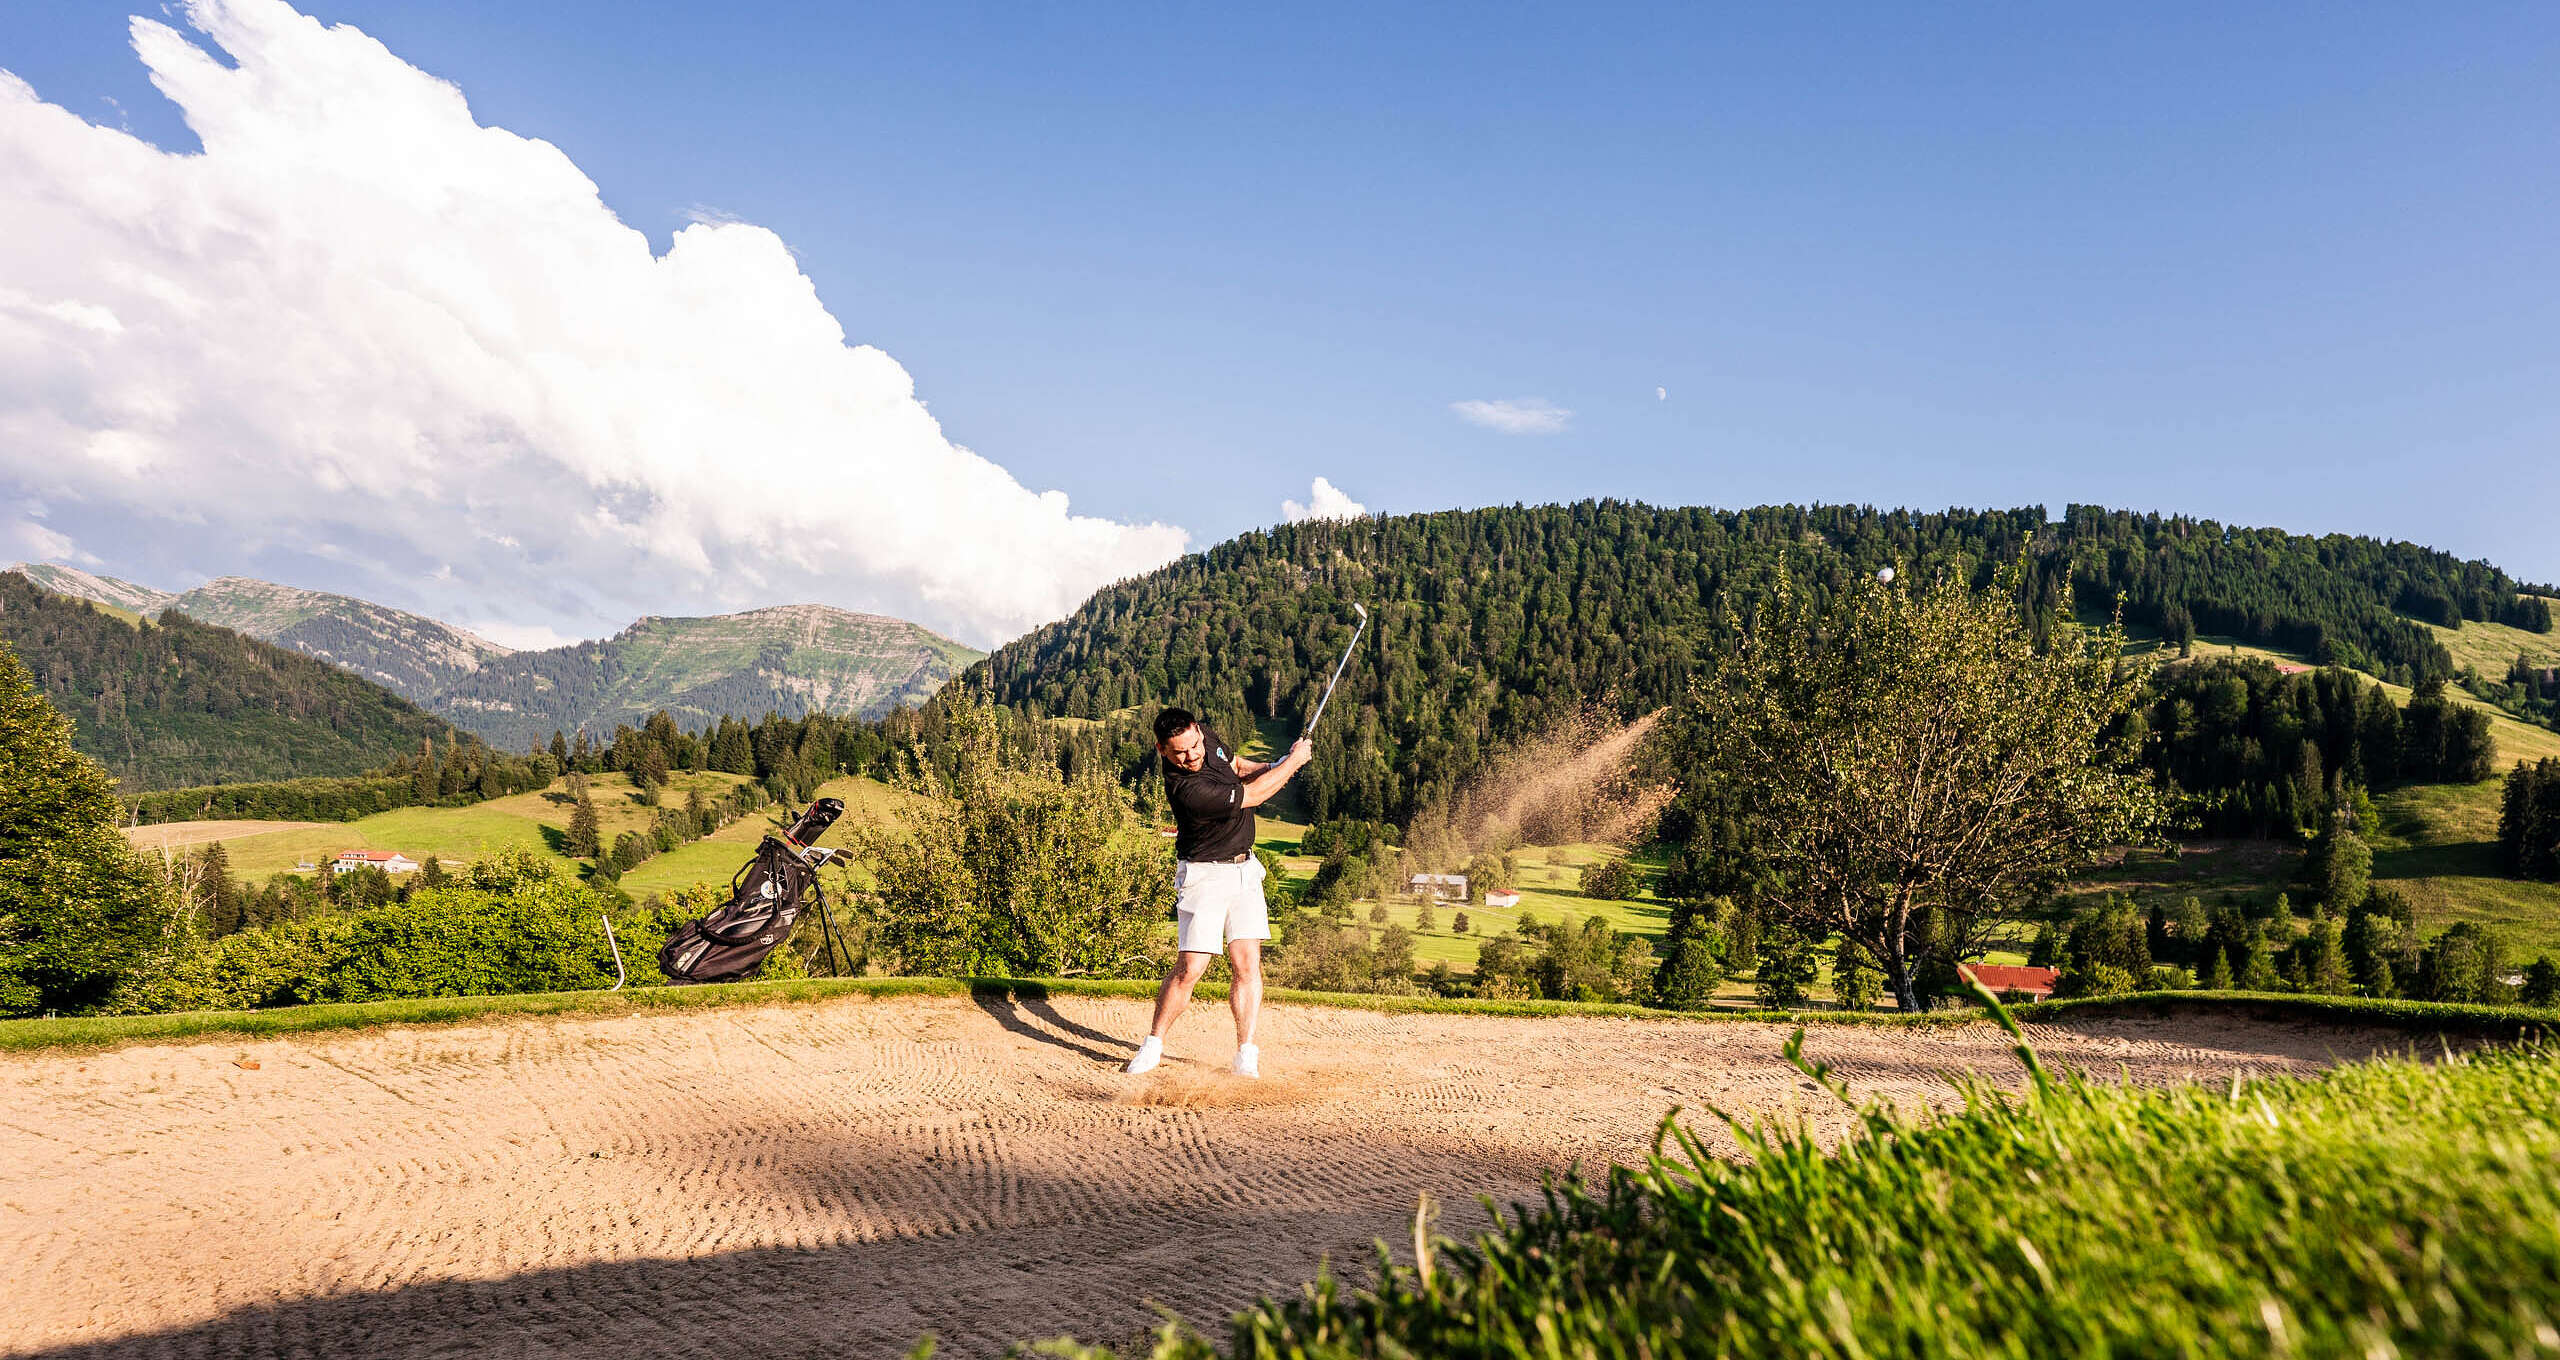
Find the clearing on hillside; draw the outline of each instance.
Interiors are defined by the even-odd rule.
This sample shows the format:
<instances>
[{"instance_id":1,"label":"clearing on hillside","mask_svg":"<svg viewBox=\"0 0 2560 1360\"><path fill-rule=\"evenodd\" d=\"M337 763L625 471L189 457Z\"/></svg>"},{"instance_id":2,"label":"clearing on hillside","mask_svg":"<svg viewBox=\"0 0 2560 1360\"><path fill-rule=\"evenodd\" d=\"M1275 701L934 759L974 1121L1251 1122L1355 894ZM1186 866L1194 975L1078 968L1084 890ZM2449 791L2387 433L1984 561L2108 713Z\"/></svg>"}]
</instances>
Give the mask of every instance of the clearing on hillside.
<instances>
[{"instance_id":1,"label":"clearing on hillside","mask_svg":"<svg viewBox=\"0 0 2560 1360\"><path fill-rule=\"evenodd\" d=\"M1462 1236L1483 1223L1472 1197L1531 1198L1543 1173L1641 1158L1663 1113L1680 1104L1719 1147L1734 1147L1704 1110L1805 1119L1836 1138L1846 1112L1781 1060L1785 1029L1760 1024L1371 1012L1282 1005L1265 1012L1266 1080L1227 1077L1231 1038L1221 1008L1203 1004L1150 1077L1118 1074L1147 1013L1142 999L885 999L398 1030L0 1057L0 1247L15 1285L0 1302L0 1350L44 1356L898 1355L929 1331L950 1355L993 1356L1025 1337L1131 1338L1157 1321L1155 1302L1211 1324L1263 1292L1292 1291L1326 1259L1361 1279L1374 1238L1406 1243L1418 1192L1452 1207L1440 1228ZM2413 1044L2382 1030L2213 1019L2089 1018L2032 1031L2048 1062L2151 1082L2304 1071ZM1979 1027L1815 1026L1805 1046L1868 1097L1947 1099L1950 1070L2016 1079L2005 1035Z\"/></svg>"}]
</instances>

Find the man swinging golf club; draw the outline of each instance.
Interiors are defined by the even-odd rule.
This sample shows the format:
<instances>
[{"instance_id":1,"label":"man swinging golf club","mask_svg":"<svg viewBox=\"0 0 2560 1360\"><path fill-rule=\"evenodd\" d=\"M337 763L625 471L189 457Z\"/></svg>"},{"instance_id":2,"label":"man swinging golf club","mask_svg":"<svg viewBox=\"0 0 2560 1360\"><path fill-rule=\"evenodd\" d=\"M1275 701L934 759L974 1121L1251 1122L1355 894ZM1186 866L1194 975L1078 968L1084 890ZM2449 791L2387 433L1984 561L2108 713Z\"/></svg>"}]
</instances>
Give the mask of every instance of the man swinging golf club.
<instances>
[{"instance_id":1,"label":"man swinging golf club","mask_svg":"<svg viewBox=\"0 0 2560 1360\"><path fill-rule=\"evenodd\" d=\"M1149 1071L1161 1062L1163 1037L1187 1007L1194 988L1218 952L1227 953L1233 976L1230 999L1239 1038L1233 1071L1246 1078L1259 1076L1255 1029L1261 993L1260 948L1271 935L1261 867L1252 852L1256 823L1254 808L1273 797L1310 758L1311 742L1302 736L1278 763L1257 763L1232 754L1217 735L1185 709L1166 708L1153 724L1176 822L1177 962L1158 990L1151 1031L1125 1069L1133 1074Z\"/></svg>"},{"instance_id":2,"label":"man swinging golf club","mask_svg":"<svg viewBox=\"0 0 2560 1360\"><path fill-rule=\"evenodd\" d=\"M1150 1032L1124 1070L1143 1074L1161 1063L1164 1036L1188 1006L1194 988L1222 947L1233 973L1230 1001L1239 1039L1232 1070L1241 1077L1259 1077L1255 1030L1262 991L1260 945L1271 937L1262 868L1252 853L1257 819L1253 809L1275 796L1311 758L1311 737L1303 734L1279 762L1256 762L1232 755L1221 738L1185 709L1169 707L1158 713L1153 728L1176 821L1177 962L1158 990ZM1306 729L1311 734L1366 624L1366 610L1356 605L1361 621Z\"/></svg>"}]
</instances>

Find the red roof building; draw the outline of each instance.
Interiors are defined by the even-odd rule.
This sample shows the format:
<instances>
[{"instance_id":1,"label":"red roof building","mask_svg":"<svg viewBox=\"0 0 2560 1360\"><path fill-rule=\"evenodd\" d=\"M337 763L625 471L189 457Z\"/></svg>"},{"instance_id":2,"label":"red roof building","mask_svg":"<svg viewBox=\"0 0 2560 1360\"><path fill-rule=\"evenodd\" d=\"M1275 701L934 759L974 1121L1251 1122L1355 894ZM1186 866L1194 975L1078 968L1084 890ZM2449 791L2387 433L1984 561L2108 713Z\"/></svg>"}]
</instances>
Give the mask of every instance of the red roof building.
<instances>
[{"instance_id":1,"label":"red roof building","mask_svg":"<svg viewBox=\"0 0 2560 1360\"><path fill-rule=\"evenodd\" d=\"M2052 994L2060 973L2054 968L1979 964L1961 964L1957 970L1965 980L1978 982L1996 995L2005 996L2013 992L2027 995L2032 1000L2045 1000Z\"/></svg>"}]
</instances>

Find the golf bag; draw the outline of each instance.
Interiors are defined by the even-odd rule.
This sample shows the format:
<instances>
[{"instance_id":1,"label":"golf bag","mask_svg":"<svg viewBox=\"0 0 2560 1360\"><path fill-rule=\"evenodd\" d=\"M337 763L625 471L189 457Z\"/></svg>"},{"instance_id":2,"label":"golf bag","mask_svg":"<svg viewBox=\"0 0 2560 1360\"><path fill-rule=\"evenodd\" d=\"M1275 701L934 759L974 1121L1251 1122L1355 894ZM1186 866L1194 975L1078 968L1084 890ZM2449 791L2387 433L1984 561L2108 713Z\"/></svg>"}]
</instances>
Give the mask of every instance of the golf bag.
<instances>
[{"instance_id":1,"label":"golf bag","mask_svg":"<svg viewBox=\"0 0 2560 1360\"><path fill-rule=\"evenodd\" d=\"M836 853L810 846L843 814L843 802L825 797L816 801L787 832L763 837L755 856L734 876L729 901L706 917L671 932L657 956L661 971L675 984L729 981L747 975L788 938L802 910L804 895L814 899L832 958L834 935L816 870Z\"/></svg>"}]
</instances>

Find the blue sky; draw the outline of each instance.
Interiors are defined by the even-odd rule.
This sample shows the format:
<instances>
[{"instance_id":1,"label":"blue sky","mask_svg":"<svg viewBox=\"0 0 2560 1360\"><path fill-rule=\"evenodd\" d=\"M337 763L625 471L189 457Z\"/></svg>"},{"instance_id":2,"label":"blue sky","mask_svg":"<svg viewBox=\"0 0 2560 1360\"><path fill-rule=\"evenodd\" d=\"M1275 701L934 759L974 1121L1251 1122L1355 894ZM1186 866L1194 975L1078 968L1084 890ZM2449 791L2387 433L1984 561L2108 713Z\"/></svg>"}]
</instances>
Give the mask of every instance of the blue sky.
<instances>
[{"instance_id":1,"label":"blue sky","mask_svg":"<svg viewBox=\"0 0 2560 1360\"><path fill-rule=\"evenodd\" d=\"M307 2L305 12L368 31L402 59L461 86L478 121L555 143L659 250L694 215L732 216L778 232L850 338L894 355L952 438L1089 514L1181 525L1198 547L1272 520L1319 475L1384 512L1606 495L1716 505L1821 500L1921 506L2098 503L2419 540L2544 581L2560 579L2560 170L2560 10L2549 6L2048 7L1676 9L1053 7ZM172 149L192 143L132 55L119 5L62 0L0 11L0 61L50 102ZM1453 402L1535 398L1572 412L1558 432L1508 435L1459 420Z\"/></svg>"}]
</instances>

